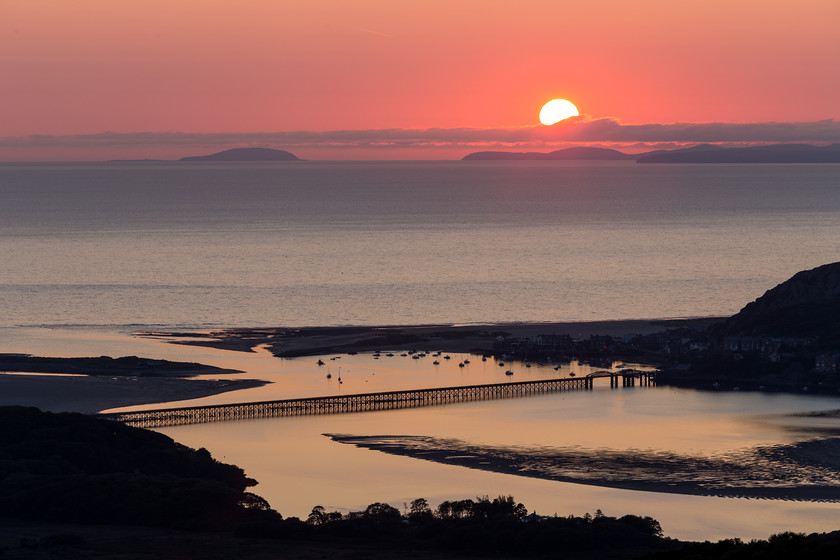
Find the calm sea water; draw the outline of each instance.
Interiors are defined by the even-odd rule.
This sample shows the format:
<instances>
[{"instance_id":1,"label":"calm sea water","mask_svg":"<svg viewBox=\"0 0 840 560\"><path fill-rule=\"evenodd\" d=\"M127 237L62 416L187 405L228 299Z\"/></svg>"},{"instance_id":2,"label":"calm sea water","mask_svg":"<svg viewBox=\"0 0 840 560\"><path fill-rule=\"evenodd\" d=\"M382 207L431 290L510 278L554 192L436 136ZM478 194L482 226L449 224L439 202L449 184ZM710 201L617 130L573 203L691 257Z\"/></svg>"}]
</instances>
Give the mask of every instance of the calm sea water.
<instances>
[{"instance_id":1,"label":"calm sea water","mask_svg":"<svg viewBox=\"0 0 840 560\"><path fill-rule=\"evenodd\" d=\"M59 325L115 326L154 325L199 327L617 319L730 314L799 270L838 260L840 239L840 165L637 165L632 163L522 162L322 163L304 162L289 164L184 164L180 163L0 165L0 326Z\"/></svg>"},{"instance_id":2,"label":"calm sea water","mask_svg":"<svg viewBox=\"0 0 840 560\"><path fill-rule=\"evenodd\" d=\"M124 333L150 326L169 328L544 321L723 315L732 313L798 271L840 259L840 165L652 165L548 162L334 163L305 162L290 164L106 164L0 165L0 350L48 355L141 355L234 367L273 383L263 388L212 397L199 402L231 402L335 392L313 359L279 360L262 353L242 354L133 338ZM399 505L420 496L434 501L510 493L538 513L579 514L601 508L609 515L654 515L671 536L682 538L764 537L782 530L836 530L838 504L746 500L634 492L523 478L393 456L332 442L323 433L431 435L479 443L676 453L710 456L824 436L824 426L793 426L787 413L837 409L837 399L795 395L727 394L637 388L586 392L403 411L187 426L161 430L187 445L207 447L217 458L241 465L261 483L256 490L285 515L305 516L313 505L355 510L378 500ZM363 355L339 359L346 392L490 382L503 373L476 360L467 372L452 365L450 372L411 360L389 363ZM534 367L527 376L557 375Z\"/></svg>"}]
</instances>

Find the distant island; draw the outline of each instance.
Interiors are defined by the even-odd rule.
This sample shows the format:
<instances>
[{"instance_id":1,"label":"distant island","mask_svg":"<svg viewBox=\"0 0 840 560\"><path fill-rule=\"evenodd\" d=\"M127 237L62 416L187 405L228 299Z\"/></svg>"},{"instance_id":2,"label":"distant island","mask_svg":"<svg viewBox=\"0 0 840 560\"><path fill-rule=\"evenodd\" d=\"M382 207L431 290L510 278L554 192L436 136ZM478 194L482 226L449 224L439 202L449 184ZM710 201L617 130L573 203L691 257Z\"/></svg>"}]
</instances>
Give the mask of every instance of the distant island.
<instances>
[{"instance_id":1,"label":"distant island","mask_svg":"<svg viewBox=\"0 0 840 560\"><path fill-rule=\"evenodd\" d=\"M490 151L474 152L463 157L461 161L559 161L634 160L638 163L840 163L840 144L836 143L828 146L817 146L806 144L785 144L732 148L726 148L709 144L703 144L687 148L671 150L659 150L638 154L628 154L612 149L585 147L567 148L546 153L536 152L520 152Z\"/></svg>"},{"instance_id":2,"label":"distant island","mask_svg":"<svg viewBox=\"0 0 840 560\"><path fill-rule=\"evenodd\" d=\"M520 160L524 161L545 160L556 161L579 160L633 160L636 156L611 149L591 147L576 147L557 150L548 153L528 152L485 151L472 153L462 158L463 161L472 160L484 161L493 160L497 161L504 160Z\"/></svg>"},{"instance_id":3,"label":"distant island","mask_svg":"<svg viewBox=\"0 0 840 560\"><path fill-rule=\"evenodd\" d=\"M202 161L225 162L247 162L270 161L302 161L298 157L288 151L265 148L235 148L203 156L197 156L183 157L179 161L189 162Z\"/></svg>"},{"instance_id":4,"label":"distant island","mask_svg":"<svg viewBox=\"0 0 840 560\"><path fill-rule=\"evenodd\" d=\"M707 144L685 149L652 152L637 156L636 163L840 163L840 144L834 144L827 146L816 146L805 144L782 144L736 148L723 148Z\"/></svg>"}]
</instances>

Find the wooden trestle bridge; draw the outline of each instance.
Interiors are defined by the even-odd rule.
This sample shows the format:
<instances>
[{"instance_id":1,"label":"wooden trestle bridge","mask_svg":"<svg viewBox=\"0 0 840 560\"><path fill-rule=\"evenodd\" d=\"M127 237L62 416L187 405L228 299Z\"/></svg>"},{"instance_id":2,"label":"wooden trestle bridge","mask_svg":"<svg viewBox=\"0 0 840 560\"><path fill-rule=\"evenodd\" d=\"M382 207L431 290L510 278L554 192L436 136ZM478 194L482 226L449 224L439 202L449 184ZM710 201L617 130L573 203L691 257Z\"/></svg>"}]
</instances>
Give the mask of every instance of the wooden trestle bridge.
<instances>
[{"instance_id":1,"label":"wooden trestle bridge","mask_svg":"<svg viewBox=\"0 0 840 560\"><path fill-rule=\"evenodd\" d=\"M637 379L640 385L655 385L655 372L632 370L623 370L619 372L595 372L586 376L554 379L465 386L302 398L281 400L123 412L99 414L104 418L115 420L134 426L149 428L233 420L345 413L421 407L463 402L510 398L572 390L592 390L595 378L610 377L610 388L617 388L621 377L623 387L634 386Z\"/></svg>"}]
</instances>

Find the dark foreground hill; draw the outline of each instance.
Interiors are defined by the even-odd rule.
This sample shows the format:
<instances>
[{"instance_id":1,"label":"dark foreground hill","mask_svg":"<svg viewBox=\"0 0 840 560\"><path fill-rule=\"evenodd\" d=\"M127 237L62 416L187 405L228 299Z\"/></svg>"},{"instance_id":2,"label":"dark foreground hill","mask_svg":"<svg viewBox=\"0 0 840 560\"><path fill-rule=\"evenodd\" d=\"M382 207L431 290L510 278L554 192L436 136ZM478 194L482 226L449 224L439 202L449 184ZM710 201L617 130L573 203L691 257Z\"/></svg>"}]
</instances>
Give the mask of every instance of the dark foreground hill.
<instances>
[{"instance_id":1,"label":"dark foreground hill","mask_svg":"<svg viewBox=\"0 0 840 560\"><path fill-rule=\"evenodd\" d=\"M694 346L705 346L706 350L698 354L689 351L675 358L683 364L680 368L665 367L660 378L663 383L700 388L808 392L836 395L840 392L840 377L837 373L837 363L840 358L840 263L832 263L798 273L786 281L769 290L731 317L709 327L706 332L684 335L695 340Z\"/></svg>"},{"instance_id":2,"label":"dark foreground hill","mask_svg":"<svg viewBox=\"0 0 840 560\"><path fill-rule=\"evenodd\" d=\"M244 490L257 482L245 476L241 468L214 460L206 449L194 450L179 444L162 434L74 413L46 413L34 408L0 406L0 516L41 521L193 528L224 527L243 518L251 506L263 506L264 501Z\"/></svg>"},{"instance_id":3,"label":"dark foreground hill","mask_svg":"<svg viewBox=\"0 0 840 560\"><path fill-rule=\"evenodd\" d=\"M543 517L530 514L510 496L446 501L433 510L424 498L415 500L402 512L386 503L374 503L362 511L341 514L316 505L307 520L284 519L261 499L243 490L255 483L240 468L215 461L205 449L191 450L161 434L77 414L52 414L25 407L0 407L0 557L5 559L116 558L127 560L162 558L217 560L232 558L275 559L347 558L440 560L470 557L514 558L629 559L657 553L664 559L720 557L735 558L837 558L840 550L836 534L806 536L785 534L746 544L736 540L688 545L663 537L658 521L629 514L619 518L601 515Z\"/></svg>"},{"instance_id":4,"label":"dark foreground hill","mask_svg":"<svg viewBox=\"0 0 840 560\"><path fill-rule=\"evenodd\" d=\"M196 156L184 157L179 161L191 162L200 161L223 162L249 162L272 161L301 161L298 157L288 151L264 148L235 148L212 154L203 156Z\"/></svg>"}]
</instances>

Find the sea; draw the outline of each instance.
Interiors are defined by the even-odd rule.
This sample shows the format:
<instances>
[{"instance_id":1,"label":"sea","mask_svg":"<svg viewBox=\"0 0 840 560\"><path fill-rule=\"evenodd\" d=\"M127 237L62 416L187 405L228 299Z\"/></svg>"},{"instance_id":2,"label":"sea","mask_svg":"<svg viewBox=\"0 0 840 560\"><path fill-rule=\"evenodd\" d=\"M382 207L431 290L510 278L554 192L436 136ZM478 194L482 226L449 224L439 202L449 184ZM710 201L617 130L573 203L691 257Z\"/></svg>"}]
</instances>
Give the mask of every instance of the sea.
<instances>
[{"instance_id":1,"label":"sea","mask_svg":"<svg viewBox=\"0 0 840 560\"><path fill-rule=\"evenodd\" d=\"M278 163L140 162L0 164L0 352L24 352L42 355L139 355L236 367L247 377L272 381L267 387L189 402L231 402L335 391L313 359L280 360L261 352L247 354L165 343L136 336L141 331L352 325L459 324L728 316L797 272L840 260L840 164L639 164L624 162L444 162L288 162ZM420 496L433 501L508 493L540 513L564 515L590 513L653 515L669 535L681 538L765 538L773 532L835 530L840 506L831 503L753 500L631 491L534 479L395 456L338 443L321 434L436 436L481 444L584 449L596 456L607 450L688 453L704 457L824 437L826 426L804 427L790 414L840 409L838 398L802 395L718 394L661 388L601 389L590 392L412 410L212 424L160 429L180 442L209 449L217 458L238 464L261 483L254 489L283 514L304 517L315 504L346 511L384 500L398 506ZM476 363L472 373L356 356L328 363L336 371L343 366L347 392L495 381L500 372Z\"/></svg>"}]
</instances>

